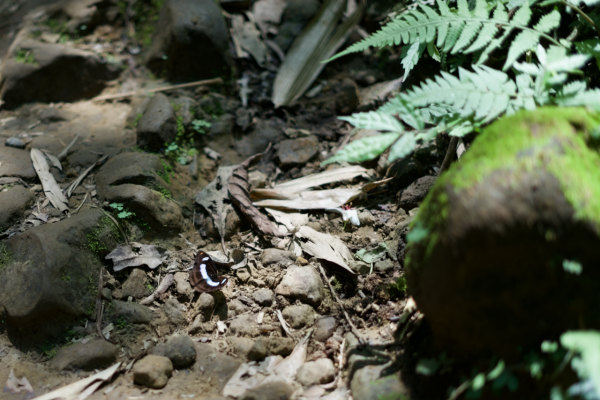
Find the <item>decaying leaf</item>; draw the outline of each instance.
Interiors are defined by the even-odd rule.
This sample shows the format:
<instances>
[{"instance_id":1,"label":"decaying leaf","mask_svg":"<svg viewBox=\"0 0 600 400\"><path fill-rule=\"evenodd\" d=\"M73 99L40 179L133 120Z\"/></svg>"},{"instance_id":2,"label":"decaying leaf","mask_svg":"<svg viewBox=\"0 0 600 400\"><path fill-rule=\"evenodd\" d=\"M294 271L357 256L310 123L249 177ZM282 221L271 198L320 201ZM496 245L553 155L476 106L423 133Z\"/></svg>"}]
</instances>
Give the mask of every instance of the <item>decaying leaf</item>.
<instances>
[{"instance_id":1,"label":"decaying leaf","mask_svg":"<svg viewBox=\"0 0 600 400\"><path fill-rule=\"evenodd\" d=\"M211 216L222 240L224 238L225 230L226 217L228 213L233 211L233 207L228 201L229 197L228 188L228 182L233 172L238 166L218 167L216 178L199 192L195 199L196 203L203 207Z\"/></svg>"},{"instance_id":2,"label":"decaying leaf","mask_svg":"<svg viewBox=\"0 0 600 400\"><path fill-rule=\"evenodd\" d=\"M272 100L276 108L285 105L289 105L302 96L318 76L325 66L322 61L328 59L345 41L361 18L363 9L363 2L357 8L351 16L338 26L340 20L346 7L346 0L328 0L323 3L318 13L303 30L295 40L278 72L274 83Z\"/></svg>"},{"instance_id":3,"label":"decaying leaf","mask_svg":"<svg viewBox=\"0 0 600 400\"><path fill-rule=\"evenodd\" d=\"M59 159L46 150L42 150L48 159L53 165L55 167L62 171L62 165Z\"/></svg>"},{"instance_id":4,"label":"decaying leaf","mask_svg":"<svg viewBox=\"0 0 600 400\"><path fill-rule=\"evenodd\" d=\"M40 150L33 148L30 155L33 163L34 168L40 180L46 196L53 206L61 211L65 211L68 210L68 200L63 194L54 177L50 172L50 168L44 154Z\"/></svg>"},{"instance_id":5,"label":"decaying leaf","mask_svg":"<svg viewBox=\"0 0 600 400\"><path fill-rule=\"evenodd\" d=\"M92 169L107 160L108 156L109 155L106 155L102 157L96 162L84 171L65 189L64 194L65 192L68 197L70 197L72 193L83 180Z\"/></svg>"},{"instance_id":6,"label":"decaying leaf","mask_svg":"<svg viewBox=\"0 0 600 400\"><path fill-rule=\"evenodd\" d=\"M158 298L162 294L167 290L172 283L174 279L174 274L170 273L165 276L156 289L151 295L141 301L140 304L145 305L150 304Z\"/></svg>"},{"instance_id":7,"label":"decaying leaf","mask_svg":"<svg viewBox=\"0 0 600 400\"><path fill-rule=\"evenodd\" d=\"M306 239L308 241L301 243L303 251L317 258L326 260L343 268L352 274L355 272L346 264L353 259L353 255L343 242L339 239L327 234L318 232L307 226L303 226L296 234L297 237Z\"/></svg>"},{"instance_id":8,"label":"decaying leaf","mask_svg":"<svg viewBox=\"0 0 600 400\"><path fill-rule=\"evenodd\" d=\"M245 21L243 16L239 15L233 15L231 19L232 25L232 36L242 48L250 53L256 61L259 66L264 66L268 60L269 55L267 46L260 40L260 32L253 21Z\"/></svg>"},{"instance_id":9,"label":"decaying leaf","mask_svg":"<svg viewBox=\"0 0 600 400\"><path fill-rule=\"evenodd\" d=\"M78 381L36 398L38 400L82 400L88 397L96 391L101 384L111 379L114 374L122 363L119 362L114 365L87 378Z\"/></svg>"},{"instance_id":10,"label":"decaying leaf","mask_svg":"<svg viewBox=\"0 0 600 400\"><path fill-rule=\"evenodd\" d=\"M273 223L252 204L248 191L250 186L248 179L248 174L247 169L251 163L263 156L263 153L251 157L237 167L229 180L229 192L231 196L231 200L241 213L245 215L254 227L263 235L281 237L285 235L278 230Z\"/></svg>"},{"instance_id":11,"label":"decaying leaf","mask_svg":"<svg viewBox=\"0 0 600 400\"><path fill-rule=\"evenodd\" d=\"M17 394L23 391L25 394L22 398L25 400L33 399L35 396L34 390L26 377L24 375L21 379L17 379L12 368L3 391L8 392L13 394Z\"/></svg>"},{"instance_id":12,"label":"decaying leaf","mask_svg":"<svg viewBox=\"0 0 600 400\"><path fill-rule=\"evenodd\" d=\"M133 242L128 245L120 245L104 258L113 260L114 268L114 272L119 271L125 268L145 265L152 269L154 269L167 259L166 250L152 245L147 245Z\"/></svg>"},{"instance_id":13,"label":"decaying leaf","mask_svg":"<svg viewBox=\"0 0 600 400\"><path fill-rule=\"evenodd\" d=\"M255 2L253 6L253 12L255 19L257 23L265 23L269 22L271 23L278 24L281 22L281 18L286 6L286 2L283 0L260 0Z\"/></svg>"},{"instance_id":14,"label":"decaying leaf","mask_svg":"<svg viewBox=\"0 0 600 400\"><path fill-rule=\"evenodd\" d=\"M350 221L353 225L358 226L360 226L360 221L358 215L358 213L356 209L345 209L341 207L338 207L334 208L329 208L324 210L327 212L333 212L342 215L342 220L345 222Z\"/></svg>"},{"instance_id":15,"label":"decaying leaf","mask_svg":"<svg viewBox=\"0 0 600 400\"><path fill-rule=\"evenodd\" d=\"M382 242L375 248L370 250L364 249L359 250L355 255L355 258L370 264L383 260L388 252L388 248L386 244Z\"/></svg>"},{"instance_id":16,"label":"decaying leaf","mask_svg":"<svg viewBox=\"0 0 600 400\"><path fill-rule=\"evenodd\" d=\"M308 224L309 220L308 214L294 213L285 212L268 208L264 209L271 215L272 215L276 222L282 225L286 228L287 232L292 232L297 229Z\"/></svg>"},{"instance_id":17,"label":"decaying leaf","mask_svg":"<svg viewBox=\"0 0 600 400\"><path fill-rule=\"evenodd\" d=\"M260 207L268 207L291 210L300 210L327 209L339 207L352 201L376 187L389 181L390 179L369 183L359 187L330 189L326 190L309 190L301 192L292 192L278 191L274 194L278 196L271 199L267 199L254 202L254 205Z\"/></svg>"}]
</instances>

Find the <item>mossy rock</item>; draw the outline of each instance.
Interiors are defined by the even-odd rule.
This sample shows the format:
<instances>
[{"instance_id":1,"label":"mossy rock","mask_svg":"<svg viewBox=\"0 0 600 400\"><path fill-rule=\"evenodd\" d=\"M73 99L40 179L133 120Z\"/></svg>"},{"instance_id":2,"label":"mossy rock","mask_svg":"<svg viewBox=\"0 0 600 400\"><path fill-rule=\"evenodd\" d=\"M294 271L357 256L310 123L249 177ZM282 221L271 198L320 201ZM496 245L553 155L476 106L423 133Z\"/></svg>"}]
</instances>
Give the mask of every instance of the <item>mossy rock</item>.
<instances>
[{"instance_id":1,"label":"mossy rock","mask_svg":"<svg viewBox=\"0 0 600 400\"><path fill-rule=\"evenodd\" d=\"M545 108L534 111L524 111L499 120L487 128L474 142L463 158L439 179L424 201L408 235L406 266L409 291L428 320L438 346L463 355L491 353L510 358L529 346L537 347L545 339L555 339L567 329L588 328L600 329L600 313L596 312L600 299L600 158L597 139L592 138L600 124L600 115L576 108ZM581 275L566 271L562 263L573 261L583 266Z\"/></svg>"}]
</instances>

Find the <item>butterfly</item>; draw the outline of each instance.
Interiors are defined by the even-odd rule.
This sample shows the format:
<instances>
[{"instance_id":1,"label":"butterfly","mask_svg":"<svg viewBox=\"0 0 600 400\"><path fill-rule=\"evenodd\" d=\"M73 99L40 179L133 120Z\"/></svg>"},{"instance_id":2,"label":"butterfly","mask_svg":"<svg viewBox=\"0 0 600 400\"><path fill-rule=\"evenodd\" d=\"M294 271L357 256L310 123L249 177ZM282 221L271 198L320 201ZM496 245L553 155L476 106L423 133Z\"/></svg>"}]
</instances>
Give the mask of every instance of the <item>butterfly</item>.
<instances>
[{"instance_id":1,"label":"butterfly","mask_svg":"<svg viewBox=\"0 0 600 400\"><path fill-rule=\"evenodd\" d=\"M197 291L201 293L206 292L211 292L220 289L226 285L229 279L223 276L218 276L218 272L215 264L208 254L201 250L196 256L194 265L191 269L189 278L191 286Z\"/></svg>"}]
</instances>

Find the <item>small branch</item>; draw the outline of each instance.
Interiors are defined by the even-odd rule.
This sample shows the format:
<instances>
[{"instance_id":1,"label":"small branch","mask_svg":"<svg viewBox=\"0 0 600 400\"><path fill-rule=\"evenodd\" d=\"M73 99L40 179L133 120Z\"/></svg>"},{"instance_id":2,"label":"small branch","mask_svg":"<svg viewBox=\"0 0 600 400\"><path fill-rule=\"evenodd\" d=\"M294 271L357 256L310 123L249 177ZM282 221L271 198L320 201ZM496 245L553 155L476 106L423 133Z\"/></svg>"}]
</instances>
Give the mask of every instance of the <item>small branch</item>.
<instances>
[{"instance_id":1,"label":"small branch","mask_svg":"<svg viewBox=\"0 0 600 400\"><path fill-rule=\"evenodd\" d=\"M591 24L599 35L600 35L600 30L591 18L579 8L575 5L567 1L563 0L561 0L562 3L572 9L585 19L587 22Z\"/></svg>"},{"instance_id":2,"label":"small branch","mask_svg":"<svg viewBox=\"0 0 600 400\"><path fill-rule=\"evenodd\" d=\"M453 161L455 156L458 143L458 137L452 135L449 146L441 166L440 169L439 175L440 173L440 175L448 169Z\"/></svg>"},{"instance_id":3,"label":"small branch","mask_svg":"<svg viewBox=\"0 0 600 400\"><path fill-rule=\"evenodd\" d=\"M144 91L135 91L118 94L98 96L90 100L95 101L115 100L134 96L138 94L145 94L161 92L185 88L200 86L208 86L212 85L223 84L223 81L220 77L215 79L203 80L189 83L167 86L148 90Z\"/></svg>"},{"instance_id":4,"label":"small branch","mask_svg":"<svg viewBox=\"0 0 600 400\"><path fill-rule=\"evenodd\" d=\"M319 268L321 275L322 273L323 278L328 285L332 295L340 306L349 325L353 333L357 338L360 342L364 342L361 335L356 327L352 322L344 307L343 303L341 301L337 296L331 284L328 279L322 266L319 263Z\"/></svg>"}]
</instances>

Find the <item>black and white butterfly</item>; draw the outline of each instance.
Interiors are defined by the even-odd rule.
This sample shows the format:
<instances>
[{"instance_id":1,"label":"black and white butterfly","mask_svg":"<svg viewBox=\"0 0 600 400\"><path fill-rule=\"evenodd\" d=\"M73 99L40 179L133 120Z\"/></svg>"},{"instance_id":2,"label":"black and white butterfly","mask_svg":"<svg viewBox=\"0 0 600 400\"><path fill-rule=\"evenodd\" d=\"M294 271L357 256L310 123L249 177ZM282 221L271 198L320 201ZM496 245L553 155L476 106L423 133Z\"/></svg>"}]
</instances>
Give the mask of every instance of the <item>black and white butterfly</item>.
<instances>
[{"instance_id":1,"label":"black and white butterfly","mask_svg":"<svg viewBox=\"0 0 600 400\"><path fill-rule=\"evenodd\" d=\"M220 289L226 285L228 281L228 278L219 275L215 264L208 254L201 250L196 256L194 265L190 271L189 281L191 285L196 291L201 293L206 292L211 292Z\"/></svg>"}]
</instances>

